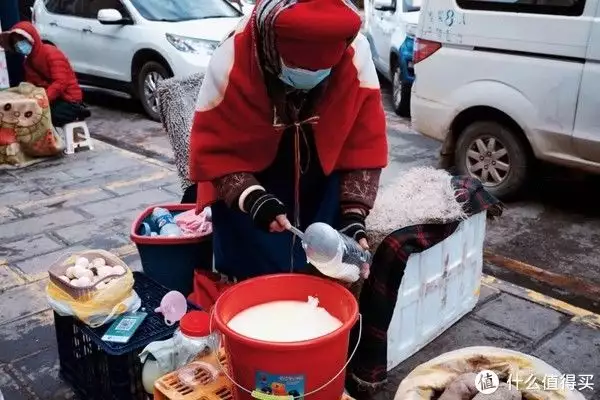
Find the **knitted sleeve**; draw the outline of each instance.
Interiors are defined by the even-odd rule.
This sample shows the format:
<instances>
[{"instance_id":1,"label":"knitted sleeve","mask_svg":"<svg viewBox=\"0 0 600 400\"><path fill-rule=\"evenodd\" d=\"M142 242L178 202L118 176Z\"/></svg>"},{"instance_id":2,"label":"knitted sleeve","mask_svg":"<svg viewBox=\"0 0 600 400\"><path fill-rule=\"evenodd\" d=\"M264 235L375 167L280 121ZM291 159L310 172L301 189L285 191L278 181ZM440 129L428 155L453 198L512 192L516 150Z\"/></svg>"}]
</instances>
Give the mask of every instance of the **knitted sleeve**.
<instances>
[{"instance_id":1,"label":"knitted sleeve","mask_svg":"<svg viewBox=\"0 0 600 400\"><path fill-rule=\"evenodd\" d=\"M240 196L244 191L252 186L260 185L252 173L240 172L242 173L233 173L217 179L213 182L218 194L218 198L226 203L230 207L236 208L238 205L238 200Z\"/></svg>"},{"instance_id":2,"label":"knitted sleeve","mask_svg":"<svg viewBox=\"0 0 600 400\"><path fill-rule=\"evenodd\" d=\"M342 212L354 209L361 209L366 215L372 209L378 192L381 169L367 169L363 170L346 171L342 173L340 185L340 200Z\"/></svg>"}]
</instances>

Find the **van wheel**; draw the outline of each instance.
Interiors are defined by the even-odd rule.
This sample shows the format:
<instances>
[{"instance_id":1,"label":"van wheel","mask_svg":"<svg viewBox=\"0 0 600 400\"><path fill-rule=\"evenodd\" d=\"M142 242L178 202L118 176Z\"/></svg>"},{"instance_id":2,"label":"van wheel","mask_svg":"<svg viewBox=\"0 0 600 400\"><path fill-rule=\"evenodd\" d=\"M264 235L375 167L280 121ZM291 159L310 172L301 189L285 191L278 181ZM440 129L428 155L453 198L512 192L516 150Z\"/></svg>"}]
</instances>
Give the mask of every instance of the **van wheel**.
<instances>
[{"instance_id":1,"label":"van wheel","mask_svg":"<svg viewBox=\"0 0 600 400\"><path fill-rule=\"evenodd\" d=\"M148 116L155 121L160 121L160 119L157 92L157 87L159 82L170 77L170 74L165 66L158 62L152 61L144 63L137 76L137 95L142 104L143 107Z\"/></svg>"},{"instance_id":2,"label":"van wheel","mask_svg":"<svg viewBox=\"0 0 600 400\"><path fill-rule=\"evenodd\" d=\"M411 85L402 83L401 70L399 65L394 65L392 84L393 82L393 104L395 113L401 117L410 118L410 103Z\"/></svg>"},{"instance_id":3,"label":"van wheel","mask_svg":"<svg viewBox=\"0 0 600 400\"><path fill-rule=\"evenodd\" d=\"M460 135L457 142L455 154L455 165L460 175L469 175L480 180L484 186L490 193L499 198L506 199L514 196L524 187L528 174L530 161L527 145L512 128L495 121L476 121L467 126Z\"/></svg>"}]
</instances>

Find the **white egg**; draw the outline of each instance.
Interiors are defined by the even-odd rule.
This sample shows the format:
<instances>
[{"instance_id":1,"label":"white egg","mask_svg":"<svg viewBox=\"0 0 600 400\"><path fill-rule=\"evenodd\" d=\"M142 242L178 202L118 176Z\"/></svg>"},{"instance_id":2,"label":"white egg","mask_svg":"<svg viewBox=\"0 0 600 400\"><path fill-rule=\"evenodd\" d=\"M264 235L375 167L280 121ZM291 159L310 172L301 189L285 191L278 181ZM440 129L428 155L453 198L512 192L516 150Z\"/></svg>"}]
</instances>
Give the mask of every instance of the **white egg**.
<instances>
[{"instance_id":1,"label":"white egg","mask_svg":"<svg viewBox=\"0 0 600 400\"><path fill-rule=\"evenodd\" d=\"M90 286L92 284L91 279L86 276L84 276L78 279L78 283L80 287L86 286Z\"/></svg>"},{"instance_id":2,"label":"white egg","mask_svg":"<svg viewBox=\"0 0 600 400\"><path fill-rule=\"evenodd\" d=\"M70 284L75 287L79 287L81 286L79 280L80 279L74 279L70 281Z\"/></svg>"},{"instance_id":3,"label":"white egg","mask_svg":"<svg viewBox=\"0 0 600 400\"><path fill-rule=\"evenodd\" d=\"M115 275L122 275L126 272L125 268L119 265L112 267L112 274Z\"/></svg>"},{"instance_id":4,"label":"white egg","mask_svg":"<svg viewBox=\"0 0 600 400\"><path fill-rule=\"evenodd\" d=\"M77 266L81 266L85 268L87 268L89 265L90 264L88 259L84 257L78 257L76 260L75 265Z\"/></svg>"},{"instance_id":5,"label":"white egg","mask_svg":"<svg viewBox=\"0 0 600 400\"><path fill-rule=\"evenodd\" d=\"M94 274L91 270L87 269L86 268L84 277L86 277L91 280L94 278Z\"/></svg>"},{"instance_id":6,"label":"white egg","mask_svg":"<svg viewBox=\"0 0 600 400\"><path fill-rule=\"evenodd\" d=\"M83 267L79 266L75 266L73 272L74 277L76 278L80 278L87 275L88 270Z\"/></svg>"},{"instance_id":7,"label":"white egg","mask_svg":"<svg viewBox=\"0 0 600 400\"><path fill-rule=\"evenodd\" d=\"M70 281L70 280L67 276L63 275L62 275L58 278L61 280L67 283L71 282Z\"/></svg>"},{"instance_id":8,"label":"white egg","mask_svg":"<svg viewBox=\"0 0 600 400\"><path fill-rule=\"evenodd\" d=\"M65 275L70 279L75 278L74 272L75 268L76 267L70 267L66 269Z\"/></svg>"},{"instance_id":9,"label":"white egg","mask_svg":"<svg viewBox=\"0 0 600 400\"><path fill-rule=\"evenodd\" d=\"M103 267L98 267L97 272L99 277L103 278L112 274L112 269L111 267L101 266Z\"/></svg>"},{"instance_id":10,"label":"white egg","mask_svg":"<svg viewBox=\"0 0 600 400\"><path fill-rule=\"evenodd\" d=\"M106 261L102 258L97 258L92 261L93 266L97 267L101 267L106 265Z\"/></svg>"}]
</instances>

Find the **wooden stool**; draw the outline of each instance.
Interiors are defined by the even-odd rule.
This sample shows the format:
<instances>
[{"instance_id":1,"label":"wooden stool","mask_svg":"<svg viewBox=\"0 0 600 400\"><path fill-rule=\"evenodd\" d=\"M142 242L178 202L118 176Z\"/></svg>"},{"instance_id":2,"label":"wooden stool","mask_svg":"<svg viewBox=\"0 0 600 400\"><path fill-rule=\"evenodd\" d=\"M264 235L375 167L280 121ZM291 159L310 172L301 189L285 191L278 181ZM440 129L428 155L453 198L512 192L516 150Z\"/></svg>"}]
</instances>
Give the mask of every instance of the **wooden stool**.
<instances>
[{"instance_id":1,"label":"wooden stool","mask_svg":"<svg viewBox=\"0 0 600 400\"><path fill-rule=\"evenodd\" d=\"M65 153L68 154L74 154L76 148L86 147L90 150L93 150L93 145L91 137L89 131L88 127L85 121L77 121L64 125L63 130L66 144ZM75 131L75 130L79 128L83 131L83 140L77 141L76 142Z\"/></svg>"}]
</instances>

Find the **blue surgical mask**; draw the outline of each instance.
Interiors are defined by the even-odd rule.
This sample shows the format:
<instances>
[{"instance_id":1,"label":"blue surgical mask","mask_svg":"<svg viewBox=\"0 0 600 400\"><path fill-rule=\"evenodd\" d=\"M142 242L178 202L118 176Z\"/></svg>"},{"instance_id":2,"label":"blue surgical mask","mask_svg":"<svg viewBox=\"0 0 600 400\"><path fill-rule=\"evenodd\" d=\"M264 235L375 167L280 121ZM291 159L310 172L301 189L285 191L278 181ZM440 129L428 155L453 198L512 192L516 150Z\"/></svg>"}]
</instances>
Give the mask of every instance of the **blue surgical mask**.
<instances>
[{"instance_id":1,"label":"blue surgical mask","mask_svg":"<svg viewBox=\"0 0 600 400\"><path fill-rule=\"evenodd\" d=\"M286 66L282 60L281 65L281 72L279 76L279 79L288 85L300 90L309 90L315 87L331 74L331 68L312 71L299 68L294 68Z\"/></svg>"},{"instance_id":2,"label":"blue surgical mask","mask_svg":"<svg viewBox=\"0 0 600 400\"><path fill-rule=\"evenodd\" d=\"M25 40L19 40L19 41L15 43L15 48L16 52L24 56L28 56L31 53L32 49L32 45L29 41Z\"/></svg>"}]
</instances>

